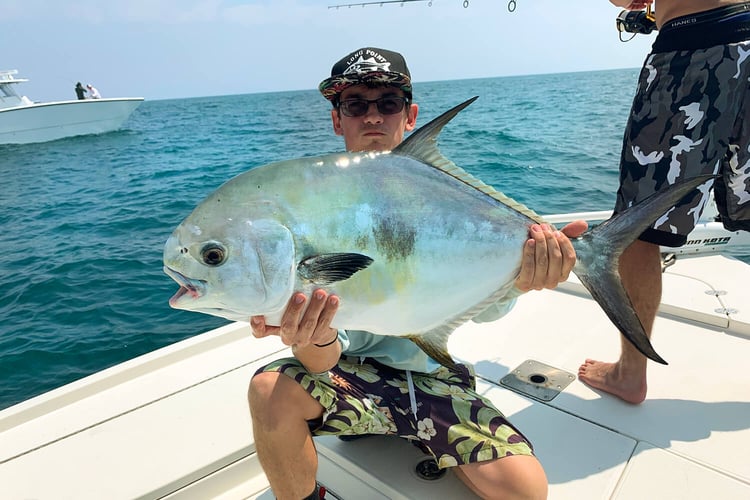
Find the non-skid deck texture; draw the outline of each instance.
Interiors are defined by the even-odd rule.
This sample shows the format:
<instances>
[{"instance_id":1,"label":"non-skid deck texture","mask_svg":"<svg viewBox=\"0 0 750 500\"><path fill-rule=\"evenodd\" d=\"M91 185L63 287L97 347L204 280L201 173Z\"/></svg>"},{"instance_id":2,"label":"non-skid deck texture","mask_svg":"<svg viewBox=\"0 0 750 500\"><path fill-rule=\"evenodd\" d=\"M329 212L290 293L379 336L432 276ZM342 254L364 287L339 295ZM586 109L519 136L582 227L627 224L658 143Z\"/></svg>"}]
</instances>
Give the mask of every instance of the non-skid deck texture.
<instances>
[{"instance_id":1,"label":"non-skid deck texture","mask_svg":"<svg viewBox=\"0 0 750 500\"><path fill-rule=\"evenodd\" d=\"M668 367L649 361L649 398L640 405L627 404L575 381L548 405L639 442L628 467L639 467L637 474L628 470L618 485L617 498L666 498L660 495L637 496L634 492L647 492L650 486L635 487L632 482L643 483L648 476L658 492L670 487L670 498L705 498L689 479L670 481L681 474L688 476L698 470L715 485L726 484L729 491L745 491L742 497L717 495L722 498L750 498L750 375L745 361L750 358L750 340L747 336L750 304L747 295L750 278L747 267L718 256L704 259L687 259L672 266L664 277L663 308L671 312L656 319L653 346L669 363ZM600 309L585 309L591 300L580 296L544 291L522 297L509 315L490 325L465 324L451 339L450 347L455 356L475 363L478 374L490 381L497 381L530 358L574 374L586 357L610 362L618 357L620 347L618 333ZM675 473L661 478L658 465L652 469L639 464L646 462L644 450L650 446L664 449L653 461ZM736 330L674 318L673 313L685 308L698 308L701 314L689 314L712 324L722 323ZM574 477L555 477L557 472L546 464L553 493L558 479L564 483ZM714 311L723 307L722 302L735 310L729 317ZM717 274L715 269L730 263L732 272ZM707 294L708 289L726 292L718 296ZM538 447L539 439L529 430L530 437ZM580 446L585 450L590 444L584 441ZM578 458L571 449L570 460ZM486 352L496 353L495 357L487 357ZM586 498L603 498L594 494ZM613 465L602 461L602 467Z\"/></svg>"}]
</instances>

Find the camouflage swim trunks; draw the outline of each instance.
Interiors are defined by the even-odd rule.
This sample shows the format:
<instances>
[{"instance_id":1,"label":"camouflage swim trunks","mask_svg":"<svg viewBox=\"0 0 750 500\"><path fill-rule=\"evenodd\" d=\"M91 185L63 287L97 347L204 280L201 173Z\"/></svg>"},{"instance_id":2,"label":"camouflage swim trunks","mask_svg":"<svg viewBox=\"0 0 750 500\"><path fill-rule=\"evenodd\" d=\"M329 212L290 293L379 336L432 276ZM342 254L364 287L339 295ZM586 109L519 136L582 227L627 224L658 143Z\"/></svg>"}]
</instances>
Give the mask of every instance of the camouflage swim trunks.
<instances>
[{"instance_id":1,"label":"camouflage swim trunks","mask_svg":"<svg viewBox=\"0 0 750 500\"><path fill-rule=\"evenodd\" d=\"M750 119L750 93L748 87L750 74L750 3L744 3L672 20L663 27L642 69L624 138L620 169L620 185L614 212L618 212L682 179L708 174L718 175L716 180L701 186L655 222L654 226L641 235L642 240L666 246L679 246L685 243L687 235L694 227L707 202L712 183L718 209L725 227L731 230L750 230Z\"/></svg>"},{"instance_id":2,"label":"camouflage swim trunks","mask_svg":"<svg viewBox=\"0 0 750 500\"><path fill-rule=\"evenodd\" d=\"M441 368L430 374L407 372L389 367L369 358L358 358L343 356L331 371L321 374L309 374L295 358L280 359L258 370L280 372L296 381L324 407L323 418L309 424L313 435L351 435L372 434L395 435L421 443L423 449L434 456L440 468L490 460L510 455L533 455L532 445L490 402L475 391L474 377L465 365L457 365L456 371ZM409 377L412 381L414 405L409 390ZM412 413L415 405L418 414Z\"/></svg>"}]
</instances>

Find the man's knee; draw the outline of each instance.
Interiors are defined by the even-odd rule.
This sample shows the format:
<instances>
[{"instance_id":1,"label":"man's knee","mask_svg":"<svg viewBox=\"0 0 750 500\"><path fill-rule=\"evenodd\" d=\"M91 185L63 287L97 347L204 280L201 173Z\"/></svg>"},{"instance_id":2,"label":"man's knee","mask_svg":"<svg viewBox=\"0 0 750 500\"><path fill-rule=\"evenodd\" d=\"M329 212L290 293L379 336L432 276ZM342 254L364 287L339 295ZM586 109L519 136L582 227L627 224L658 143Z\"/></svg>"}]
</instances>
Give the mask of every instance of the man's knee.
<instances>
[{"instance_id":1,"label":"man's knee","mask_svg":"<svg viewBox=\"0 0 750 500\"><path fill-rule=\"evenodd\" d=\"M510 458L522 459L516 461L509 476L513 478L511 482L506 484L510 494L508 498L531 499L546 499L548 492L548 481L545 473L540 463L535 457L529 456L519 456L517 457L505 457Z\"/></svg>"},{"instance_id":2,"label":"man's knee","mask_svg":"<svg viewBox=\"0 0 750 500\"><path fill-rule=\"evenodd\" d=\"M285 400L290 396L284 393L288 391L282 380L283 375L277 372L262 372L252 377L248 390L248 400L251 414L253 418L257 423L261 423L265 422L270 423L279 422L279 416L283 416L284 412Z\"/></svg>"},{"instance_id":3,"label":"man's knee","mask_svg":"<svg viewBox=\"0 0 750 500\"><path fill-rule=\"evenodd\" d=\"M248 399L251 409L273 400L275 391L278 392L279 388L279 379L282 375L277 372L262 372L253 376L248 387Z\"/></svg>"},{"instance_id":4,"label":"man's knee","mask_svg":"<svg viewBox=\"0 0 750 500\"><path fill-rule=\"evenodd\" d=\"M502 458L491 461L468 464L460 467L462 473L458 474L474 492L483 498L502 499L543 499L547 498L548 484L546 475L539 461L533 456L516 455Z\"/></svg>"},{"instance_id":5,"label":"man's knee","mask_svg":"<svg viewBox=\"0 0 750 500\"><path fill-rule=\"evenodd\" d=\"M621 255L619 261L621 275L633 273L640 275L645 271L650 272L656 272L661 270L661 261L660 246L656 244L637 239L627 246Z\"/></svg>"},{"instance_id":6,"label":"man's knee","mask_svg":"<svg viewBox=\"0 0 750 500\"><path fill-rule=\"evenodd\" d=\"M647 241L636 239L625 249L624 254L633 255L651 255L655 254L658 255L660 251L659 245Z\"/></svg>"},{"instance_id":7,"label":"man's knee","mask_svg":"<svg viewBox=\"0 0 750 500\"><path fill-rule=\"evenodd\" d=\"M308 419L317 418L322 412L322 406L296 382L287 376L278 372L261 372L252 377L248 390L248 400L251 414L254 420L259 420L268 424L279 425L287 420Z\"/></svg>"}]
</instances>

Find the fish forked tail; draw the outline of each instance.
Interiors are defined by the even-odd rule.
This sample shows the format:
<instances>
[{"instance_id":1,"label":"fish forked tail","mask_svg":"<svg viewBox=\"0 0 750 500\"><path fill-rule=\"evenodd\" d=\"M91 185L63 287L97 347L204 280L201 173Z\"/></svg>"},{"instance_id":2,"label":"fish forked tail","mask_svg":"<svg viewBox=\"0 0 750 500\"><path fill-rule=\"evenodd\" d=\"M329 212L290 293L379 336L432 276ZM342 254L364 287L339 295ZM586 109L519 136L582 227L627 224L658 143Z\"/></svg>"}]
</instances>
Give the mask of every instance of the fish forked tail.
<instances>
[{"instance_id":1,"label":"fish forked tail","mask_svg":"<svg viewBox=\"0 0 750 500\"><path fill-rule=\"evenodd\" d=\"M653 348L623 286L618 269L619 259L624 250L663 214L678 203L682 198L702 184L713 180L715 176L707 175L689 179L671 186L657 193L621 212L584 234L581 238L573 241L577 257L576 265L573 271L607 315L628 341L649 359L666 365L667 363Z\"/></svg>"}]
</instances>

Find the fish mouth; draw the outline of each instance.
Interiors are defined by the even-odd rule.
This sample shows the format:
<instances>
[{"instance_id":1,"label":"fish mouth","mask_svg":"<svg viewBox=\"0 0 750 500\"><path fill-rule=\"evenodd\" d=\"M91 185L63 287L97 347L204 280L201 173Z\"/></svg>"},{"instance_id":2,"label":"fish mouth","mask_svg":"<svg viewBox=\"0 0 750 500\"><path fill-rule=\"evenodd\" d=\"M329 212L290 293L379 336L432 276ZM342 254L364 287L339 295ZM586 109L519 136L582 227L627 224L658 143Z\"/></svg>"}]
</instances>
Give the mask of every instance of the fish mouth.
<instances>
[{"instance_id":1,"label":"fish mouth","mask_svg":"<svg viewBox=\"0 0 750 500\"><path fill-rule=\"evenodd\" d=\"M170 307L181 308L178 304L183 297L189 297L196 300L205 295L206 289L206 281L193 279L189 278L165 265L163 271L180 285L179 289L169 300Z\"/></svg>"}]
</instances>

